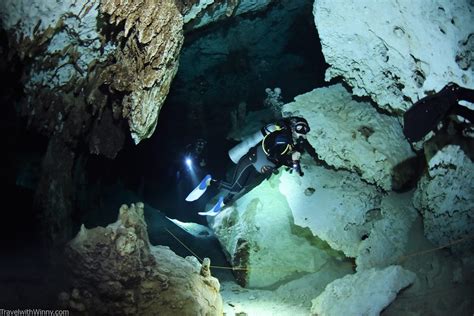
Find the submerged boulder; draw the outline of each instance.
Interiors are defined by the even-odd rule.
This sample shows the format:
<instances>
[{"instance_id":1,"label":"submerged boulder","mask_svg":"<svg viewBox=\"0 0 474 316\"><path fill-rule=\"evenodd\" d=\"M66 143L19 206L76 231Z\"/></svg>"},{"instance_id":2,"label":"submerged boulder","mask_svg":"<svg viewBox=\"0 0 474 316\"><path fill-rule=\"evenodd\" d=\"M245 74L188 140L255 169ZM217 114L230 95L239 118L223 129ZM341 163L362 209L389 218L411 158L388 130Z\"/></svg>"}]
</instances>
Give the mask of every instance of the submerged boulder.
<instances>
[{"instance_id":1,"label":"submerged boulder","mask_svg":"<svg viewBox=\"0 0 474 316\"><path fill-rule=\"evenodd\" d=\"M327 285L323 293L312 301L311 315L324 315L333 316L346 315L368 315L373 316L380 315L381 311L395 299L397 293L414 282L416 277L414 273L404 269L399 266L390 266L383 269L371 269L356 273L352 275L348 275Z\"/></svg>"},{"instance_id":2,"label":"submerged boulder","mask_svg":"<svg viewBox=\"0 0 474 316\"><path fill-rule=\"evenodd\" d=\"M306 231L300 231L294 224L290 208L285 198L278 190L278 177L273 177L270 181L266 181L244 196L236 201L234 205L226 208L211 221L211 226L228 256L231 263L236 269L236 279L240 285L251 287L266 287L274 285L280 282L290 280L294 275L319 271L330 258L326 250L330 249Z\"/></svg>"},{"instance_id":3,"label":"submerged boulder","mask_svg":"<svg viewBox=\"0 0 474 316\"><path fill-rule=\"evenodd\" d=\"M360 179L356 174L345 171L336 171L317 166L311 166L311 161L305 159L302 163L305 167L305 176L301 178L287 173L283 174L280 179L279 190L284 195L291 210L294 223L303 229L309 229L312 235L316 236L330 245L332 249L343 252L347 257L355 258L358 271L373 267L383 267L389 264L393 264L406 250L410 229L417 215L416 211L411 204L413 192L409 192L402 194L395 193L385 194Z\"/></svg>"}]
</instances>

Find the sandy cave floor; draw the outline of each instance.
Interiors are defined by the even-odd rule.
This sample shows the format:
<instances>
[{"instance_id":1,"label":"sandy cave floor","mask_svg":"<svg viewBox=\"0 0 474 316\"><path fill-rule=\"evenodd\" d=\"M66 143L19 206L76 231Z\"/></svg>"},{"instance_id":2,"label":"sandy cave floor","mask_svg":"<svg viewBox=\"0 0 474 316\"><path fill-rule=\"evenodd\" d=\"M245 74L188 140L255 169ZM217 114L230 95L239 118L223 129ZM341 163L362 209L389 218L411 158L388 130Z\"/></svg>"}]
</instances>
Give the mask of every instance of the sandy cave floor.
<instances>
[{"instance_id":1,"label":"sandy cave floor","mask_svg":"<svg viewBox=\"0 0 474 316\"><path fill-rule=\"evenodd\" d=\"M403 315L474 315L474 289L473 270L469 271L461 265L461 260L468 260L468 257L460 258L454 257L448 249L438 249L424 237L422 221L419 217L412 227L409 238L407 255L398 261L403 267L416 273L417 277L415 283L398 294L396 299L382 312L382 316ZM282 316L310 315L311 300L317 297L328 283L347 274L354 272L351 261L334 261L325 265L318 274L306 275L302 278L283 284L277 288L269 290L243 288L236 284L229 270L219 270L211 268L212 274L220 280L225 316L234 315L263 316L267 315ZM4 251L4 256L0 263L0 294L0 307L19 307L29 302L28 306L36 308L53 304L63 286L60 282L62 278L54 271L44 272L45 268L37 247L33 249L18 245L13 253ZM211 256L211 265L225 265L225 261L214 240L205 238L200 240L187 240L189 247L196 251L200 257ZM159 233L163 224L163 216L153 208L147 207L146 211L151 240L156 239L157 245L166 239L170 239L170 248L180 247L167 233ZM117 208L107 208L107 216L100 215L102 221L105 225L114 221L117 215ZM191 255L185 248L176 252L183 256ZM166 227L173 229L170 223L166 223ZM472 245L473 239L464 241Z\"/></svg>"}]
</instances>

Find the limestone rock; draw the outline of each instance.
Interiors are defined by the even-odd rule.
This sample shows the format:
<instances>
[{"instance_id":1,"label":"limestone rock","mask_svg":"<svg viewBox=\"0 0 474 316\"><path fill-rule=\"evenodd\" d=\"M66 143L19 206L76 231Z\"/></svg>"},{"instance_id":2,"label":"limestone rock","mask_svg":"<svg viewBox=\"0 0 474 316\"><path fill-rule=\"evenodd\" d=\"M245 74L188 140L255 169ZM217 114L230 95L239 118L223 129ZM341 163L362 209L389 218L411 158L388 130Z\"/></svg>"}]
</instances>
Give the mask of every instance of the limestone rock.
<instances>
[{"instance_id":1,"label":"limestone rock","mask_svg":"<svg viewBox=\"0 0 474 316\"><path fill-rule=\"evenodd\" d=\"M392 189L393 182L396 175L393 170L398 165L415 156L409 144L405 139L399 121L395 118L379 113L368 102L360 102L353 99L350 93L346 91L342 85L338 84L325 88L320 88L296 97L294 101L283 106L283 112L287 115L301 115L307 119L311 128L308 139L316 150L320 158L332 166L358 172L364 180L375 184L388 191Z\"/></svg>"},{"instance_id":2,"label":"limestone rock","mask_svg":"<svg viewBox=\"0 0 474 316\"><path fill-rule=\"evenodd\" d=\"M292 272L314 272L333 256L341 260L345 256L355 258L358 271L395 263L406 250L410 228L417 214L411 204L413 192L384 194L374 186L362 181L356 174L345 171L336 171L317 166L307 156L303 156L302 165L305 173L304 178L281 170L279 175L265 181L223 211L211 221L211 226L223 247L229 255L230 261L234 267L245 268L236 272L240 285L252 287L264 287L288 279Z\"/></svg>"},{"instance_id":3,"label":"limestone rock","mask_svg":"<svg viewBox=\"0 0 474 316\"><path fill-rule=\"evenodd\" d=\"M448 145L443 148L440 148L428 162L428 173L424 175L419 182L414 199L414 203L423 215L424 229L426 237L435 244L439 246L445 246L451 242L471 235L474 229L474 183L471 178L474 173L474 164L471 160L458 145Z\"/></svg>"},{"instance_id":4,"label":"limestone rock","mask_svg":"<svg viewBox=\"0 0 474 316\"><path fill-rule=\"evenodd\" d=\"M114 91L128 93L123 101L122 116L128 119L131 133L135 143L151 136L156 126L159 112L168 93L172 81L177 71L179 54L183 41L183 20L174 0L167 0L156 3L148 1L121 1L103 0L101 4L101 11L109 16L110 23L117 25L124 21L123 34L119 34L119 39L123 38L125 42L124 49L116 51L115 57L117 61L115 65L102 74L104 81L110 85Z\"/></svg>"},{"instance_id":5,"label":"limestone rock","mask_svg":"<svg viewBox=\"0 0 474 316\"><path fill-rule=\"evenodd\" d=\"M48 133L61 132L61 126L74 125L68 122L61 124L76 109L81 115L78 123L74 122L77 138L95 129L88 129L91 120L101 121L106 108L116 121L122 118L128 119L131 134L136 143L152 134L156 126L158 115L178 66L178 59L183 40L183 20L174 0L168 0L157 3L148 1L80 1L25 0L15 1L6 0L0 4L0 13L3 28L8 32L11 49L10 56L18 55L29 66L25 68L24 81L25 93L30 96L26 101L25 113L35 122L43 118L42 112L52 112L46 122L37 122L40 128L48 127ZM91 153L102 153L101 146L106 143L101 133L96 133L95 137L91 137ZM112 133L107 141L116 135ZM119 148L110 156L115 156Z\"/></svg>"},{"instance_id":6,"label":"limestone rock","mask_svg":"<svg viewBox=\"0 0 474 316\"><path fill-rule=\"evenodd\" d=\"M310 230L312 234L326 242L334 249L342 252L349 257L356 258L357 269L361 270L377 266L385 266L396 261L401 254L405 252L409 230L416 217L416 211L411 205L412 193L401 194L393 193L386 195L360 180L355 174L344 171L335 171L311 165L311 161L305 157L302 161L305 174L302 178L286 173L280 177L279 191L285 196L291 209L295 225Z\"/></svg>"},{"instance_id":7,"label":"limestone rock","mask_svg":"<svg viewBox=\"0 0 474 316\"><path fill-rule=\"evenodd\" d=\"M398 266L390 266L380 270L375 268L356 273L352 275L348 275L331 283L325 288L324 292L311 302L313 303L311 310L311 315L326 315L330 316L349 315L367 315L373 316L380 315L380 312L395 299L397 292L413 283L415 279L415 274Z\"/></svg>"},{"instance_id":8,"label":"limestone rock","mask_svg":"<svg viewBox=\"0 0 474 316\"><path fill-rule=\"evenodd\" d=\"M190 28L195 29L219 20L246 13L253 11L258 11L266 8L273 0L253 1L255 0L226 0L222 1L210 0L197 0L192 2L188 5L184 5L182 11L184 19L184 23L188 24Z\"/></svg>"},{"instance_id":9,"label":"limestone rock","mask_svg":"<svg viewBox=\"0 0 474 316\"><path fill-rule=\"evenodd\" d=\"M222 299L219 293L219 282L208 273L200 273L201 267L195 258L183 258L178 256L167 247L150 245L145 223L142 202L129 207L125 205L121 207L118 221L105 227L87 229L83 226L78 234L66 247L66 258L73 277L71 294L61 293L60 300L64 307L77 311L94 314L139 315L161 314L166 315L222 315ZM207 260L204 269L208 272L209 263Z\"/></svg>"},{"instance_id":10,"label":"limestone rock","mask_svg":"<svg viewBox=\"0 0 474 316\"><path fill-rule=\"evenodd\" d=\"M372 220L372 222L367 234L360 243L358 249L358 254L356 258L357 272L372 267L384 267L390 264L395 264L406 252L408 246L410 230L417 216L416 209L412 206L413 191L405 193L401 194L392 192L382 197L380 209L371 210L366 216Z\"/></svg>"},{"instance_id":11,"label":"limestone rock","mask_svg":"<svg viewBox=\"0 0 474 316\"><path fill-rule=\"evenodd\" d=\"M463 86L474 88L474 79L472 68L472 59L466 58L472 44L472 35L474 31L474 18L472 2L466 0L458 1L441 0L431 1L404 1L390 0L378 2L370 0L356 1L341 1L319 0L314 2L313 14L321 41L324 56L330 67L326 72L326 80L340 76L353 88L353 94L360 96L369 96L380 106L389 111L398 112L406 110L410 105L426 95L430 91L439 91L446 83L453 81Z\"/></svg>"},{"instance_id":12,"label":"limestone rock","mask_svg":"<svg viewBox=\"0 0 474 316\"><path fill-rule=\"evenodd\" d=\"M235 202L233 206L225 208L210 224L224 249L228 253L230 261L234 267L243 269L235 272L239 285L251 287L266 287L288 279L296 273L315 272L319 270L329 258L321 245L317 245L316 240L310 233L300 231L294 226L291 211L285 198L278 190L278 177L274 177L271 181L265 181L253 190Z\"/></svg>"}]
</instances>

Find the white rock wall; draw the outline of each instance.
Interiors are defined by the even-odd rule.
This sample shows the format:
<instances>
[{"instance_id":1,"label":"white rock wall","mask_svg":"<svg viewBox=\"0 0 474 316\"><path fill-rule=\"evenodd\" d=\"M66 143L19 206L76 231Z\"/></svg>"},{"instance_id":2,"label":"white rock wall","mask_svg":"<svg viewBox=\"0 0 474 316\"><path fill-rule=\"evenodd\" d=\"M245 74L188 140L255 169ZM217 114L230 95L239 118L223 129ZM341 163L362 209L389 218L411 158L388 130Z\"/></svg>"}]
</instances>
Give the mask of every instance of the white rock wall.
<instances>
[{"instance_id":1,"label":"white rock wall","mask_svg":"<svg viewBox=\"0 0 474 316\"><path fill-rule=\"evenodd\" d=\"M356 257L358 253L358 246L364 235L369 234L366 214L371 210L380 208L381 195L374 186L370 186L363 182L356 174L344 171L337 172L320 167L308 167L309 161L304 159L302 163L305 174L303 178L294 174L284 173L280 179L279 190L286 197L296 225L310 228L313 234L328 242L333 249L343 251L348 257Z\"/></svg>"},{"instance_id":2,"label":"white rock wall","mask_svg":"<svg viewBox=\"0 0 474 316\"><path fill-rule=\"evenodd\" d=\"M357 270L361 270L377 266L385 266L393 263L404 253L408 239L408 234L412 224L416 217L416 210L411 206L412 192L403 194L391 193L387 195L377 191L375 187L364 182L355 174L344 171L334 171L319 167L312 166L310 160L303 159L305 176L301 178L284 172L280 179L279 190L286 198L291 209L295 224L301 227L308 227L312 233L328 243L333 249L343 251L346 256L356 258Z\"/></svg>"},{"instance_id":3,"label":"white rock wall","mask_svg":"<svg viewBox=\"0 0 474 316\"><path fill-rule=\"evenodd\" d=\"M474 183L473 179L474 171L474 163L464 152L458 145L448 145L437 152L428 162L428 173L424 175L418 184L414 199L415 206L421 211L424 219L424 228L426 237L436 244L442 246L449 244L451 242L471 235L474 230Z\"/></svg>"},{"instance_id":4,"label":"white rock wall","mask_svg":"<svg viewBox=\"0 0 474 316\"><path fill-rule=\"evenodd\" d=\"M468 42L468 36L474 33L474 8L471 1L465 0L456 1L444 0L423 1L419 0L394 0L376 1L370 0L350 1L315 0L313 11L325 58L330 66L326 73L326 80L341 76L353 89L354 94L360 96L370 96L379 106L390 111L406 110L412 103L425 96L425 91L440 90L448 81L453 81L464 87L474 87L474 77L471 54L473 44Z\"/></svg>"},{"instance_id":5,"label":"white rock wall","mask_svg":"<svg viewBox=\"0 0 474 316\"><path fill-rule=\"evenodd\" d=\"M415 274L398 266L390 266L383 269L372 269L346 276L331 283L327 286L322 294L312 301L313 303L311 310L312 315L338 316L343 315L358 315L375 316L380 315L380 312L395 299L397 293L415 281Z\"/></svg>"},{"instance_id":6,"label":"white rock wall","mask_svg":"<svg viewBox=\"0 0 474 316\"><path fill-rule=\"evenodd\" d=\"M364 180L376 184L387 191L392 188L392 168L415 155L404 136L398 119L377 112L371 104L354 100L349 92L339 84L325 88L320 88L296 97L294 101L283 106L283 114L301 115L307 119L311 128L308 139L316 150L320 158L332 166L358 172Z\"/></svg>"},{"instance_id":7,"label":"white rock wall","mask_svg":"<svg viewBox=\"0 0 474 316\"><path fill-rule=\"evenodd\" d=\"M393 193L383 196L379 210L371 214L379 217L374 218L368 234L368 237L361 241L358 248L358 254L356 258L356 269L359 271L373 267L383 267L387 265L397 263L401 257L405 254L408 247L410 230L417 216L416 209L412 206L413 191L402 194Z\"/></svg>"}]
</instances>

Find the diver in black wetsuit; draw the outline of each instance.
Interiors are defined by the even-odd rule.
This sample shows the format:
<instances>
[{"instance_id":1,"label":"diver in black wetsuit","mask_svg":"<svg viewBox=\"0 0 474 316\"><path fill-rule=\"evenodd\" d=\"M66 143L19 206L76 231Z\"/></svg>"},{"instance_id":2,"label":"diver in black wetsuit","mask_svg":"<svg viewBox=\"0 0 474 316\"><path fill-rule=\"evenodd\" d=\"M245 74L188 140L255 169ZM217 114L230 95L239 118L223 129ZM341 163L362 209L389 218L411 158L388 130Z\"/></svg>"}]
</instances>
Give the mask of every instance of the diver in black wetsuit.
<instances>
[{"instance_id":1,"label":"diver in black wetsuit","mask_svg":"<svg viewBox=\"0 0 474 316\"><path fill-rule=\"evenodd\" d=\"M418 101L404 113L404 126L403 131L407 139L411 142L416 142L421 140L431 131L435 130L440 122L450 115L458 115L463 117L474 124L474 111L459 104L460 99L470 102L474 102L474 90L461 87L455 83L450 83L437 93L423 98Z\"/></svg>"},{"instance_id":2,"label":"diver in black wetsuit","mask_svg":"<svg viewBox=\"0 0 474 316\"><path fill-rule=\"evenodd\" d=\"M207 164L207 141L202 138L198 138L193 142L187 145L174 162L174 168L173 166L175 180L178 183L185 179L189 179L191 177L191 173L194 173L199 179L205 171L204 169ZM195 183L191 183L191 185L195 185Z\"/></svg>"},{"instance_id":3,"label":"diver in black wetsuit","mask_svg":"<svg viewBox=\"0 0 474 316\"><path fill-rule=\"evenodd\" d=\"M225 197L223 203L227 205L237 198L248 192L259 184L264 180L270 177L272 173L277 173L279 167L286 166L297 172L300 176L304 175L300 165L300 160L301 154L305 151L317 160L318 156L315 150L306 139L306 135L310 130L308 122L303 117L289 117L281 120L274 125L273 131L268 131L264 138L254 146L248 150L248 152L240 158L238 162L230 182L220 181L218 185L220 189L224 189L230 192ZM262 133L265 133L262 128Z\"/></svg>"}]
</instances>

